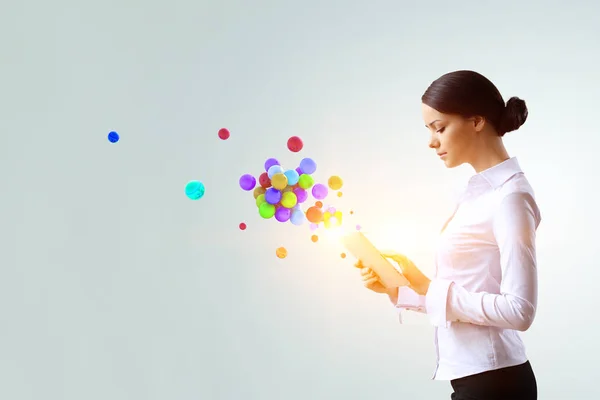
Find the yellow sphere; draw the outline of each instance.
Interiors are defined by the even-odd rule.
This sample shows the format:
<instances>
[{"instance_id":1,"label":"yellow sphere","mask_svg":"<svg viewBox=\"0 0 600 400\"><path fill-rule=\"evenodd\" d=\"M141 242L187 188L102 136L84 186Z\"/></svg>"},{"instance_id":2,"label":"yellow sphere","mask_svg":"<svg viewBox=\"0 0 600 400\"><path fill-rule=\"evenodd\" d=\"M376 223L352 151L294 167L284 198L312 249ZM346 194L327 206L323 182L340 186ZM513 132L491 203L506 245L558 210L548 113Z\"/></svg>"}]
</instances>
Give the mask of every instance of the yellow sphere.
<instances>
[{"instance_id":1,"label":"yellow sphere","mask_svg":"<svg viewBox=\"0 0 600 400\"><path fill-rule=\"evenodd\" d=\"M338 176L331 176L328 181L328 186L333 190L340 190L343 185L343 180Z\"/></svg>"},{"instance_id":2,"label":"yellow sphere","mask_svg":"<svg viewBox=\"0 0 600 400\"><path fill-rule=\"evenodd\" d=\"M266 194L260 194L256 199L256 206L259 207L260 207L260 205L266 202L265 195Z\"/></svg>"},{"instance_id":3,"label":"yellow sphere","mask_svg":"<svg viewBox=\"0 0 600 400\"><path fill-rule=\"evenodd\" d=\"M294 207L297 203L297 197L295 193L290 191L289 192L285 192L283 193L280 201L282 206L286 208L290 208Z\"/></svg>"},{"instance_id":4,"label":"yellow sphere","mask_svg":"<svg viewBox=\"0 0 600 400\"><path fill-rule=\"evenodd\" d=\"M283 174L282 173L278 173L273 175L271 179L271 183L273 187L274 188L278 190L282 190L286 188L288 181L287 177Z\"/></svg>"}]
</instances>

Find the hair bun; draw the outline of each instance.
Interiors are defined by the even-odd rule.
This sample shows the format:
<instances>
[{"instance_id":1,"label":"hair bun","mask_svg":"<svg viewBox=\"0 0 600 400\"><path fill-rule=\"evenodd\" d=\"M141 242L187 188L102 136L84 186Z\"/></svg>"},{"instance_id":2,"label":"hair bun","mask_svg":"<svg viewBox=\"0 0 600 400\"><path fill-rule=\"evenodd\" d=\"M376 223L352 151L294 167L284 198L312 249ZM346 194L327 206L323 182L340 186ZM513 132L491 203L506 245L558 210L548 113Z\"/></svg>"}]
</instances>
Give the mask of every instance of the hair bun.
<instances>
[{"instance_id":1,"label":"hair bun","mask_svg":"<svg viewBox=\"0 0 600 400\"><path fill-rule=\"evenodd\" d=\"M499 131L500 135L516 130L523 125L527 118L528 114L528 110L525 101L517 97L511 97L507 102L500 121Z\"/></svg>"}]
</instances>

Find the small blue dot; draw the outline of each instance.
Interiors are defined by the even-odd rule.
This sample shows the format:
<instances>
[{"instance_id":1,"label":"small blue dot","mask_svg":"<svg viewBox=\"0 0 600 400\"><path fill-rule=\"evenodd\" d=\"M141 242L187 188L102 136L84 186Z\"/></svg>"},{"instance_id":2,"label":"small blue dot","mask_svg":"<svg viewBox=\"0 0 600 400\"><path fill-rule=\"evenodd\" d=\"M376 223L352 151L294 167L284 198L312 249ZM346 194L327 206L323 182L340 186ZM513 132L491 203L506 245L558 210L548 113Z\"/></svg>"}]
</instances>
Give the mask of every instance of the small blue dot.
<instances>
[{"instance_id":1,"label":"small blue dot","mask_svg":"<svg viewBox=\"0 0 600 400\"><path fill-rule=\"evenodd\" d=\"M117 132L113 131L111 131L108 135L108 140L112 143L116 143L118 140L119 142L119 136Z\"/></svg>"}]
</instances>

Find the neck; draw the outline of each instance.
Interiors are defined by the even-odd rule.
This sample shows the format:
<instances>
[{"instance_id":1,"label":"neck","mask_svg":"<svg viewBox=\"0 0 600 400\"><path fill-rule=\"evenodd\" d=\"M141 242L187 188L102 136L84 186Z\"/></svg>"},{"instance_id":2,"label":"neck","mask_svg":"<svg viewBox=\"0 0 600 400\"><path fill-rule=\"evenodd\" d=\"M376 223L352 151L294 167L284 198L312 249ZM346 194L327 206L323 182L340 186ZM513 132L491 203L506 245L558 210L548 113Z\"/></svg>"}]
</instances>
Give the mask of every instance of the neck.
<instances>
[{"instance_id":1,"label":"neck","mask_svg":"<svg viewBox=\"0 0 600 400\"><path fill-rule=\"evenodd\" d=\"M503 162L510 158L507 151L504 146L501 138L497 137L483 145L477 152L478 156L475 157L473 161L468 163L474 168L476 173L479 173Z\"/></svg>"}]
</instances>

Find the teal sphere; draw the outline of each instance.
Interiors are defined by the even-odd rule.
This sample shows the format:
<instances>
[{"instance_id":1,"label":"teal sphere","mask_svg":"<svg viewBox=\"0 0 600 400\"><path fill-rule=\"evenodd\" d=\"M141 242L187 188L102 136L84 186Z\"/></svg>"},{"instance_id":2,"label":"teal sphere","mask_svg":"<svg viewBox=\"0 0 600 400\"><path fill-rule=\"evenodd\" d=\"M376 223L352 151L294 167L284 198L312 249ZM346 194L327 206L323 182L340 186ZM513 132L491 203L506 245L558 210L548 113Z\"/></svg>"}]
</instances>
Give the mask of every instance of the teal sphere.
<instances>
[{"instance_id":1,"label":"teal sphere","mask_svg":"<svg viewBox=\"0 0 600 400\"><path fill-rule=\"evenodd\" d=\"M203 183L199 181L191 181L189 182L188 182L185 188L185 193L188 198L192 200L197 200L201 199L204 195L205 191L205 187Z\"/></svg>"}]
</instances>

